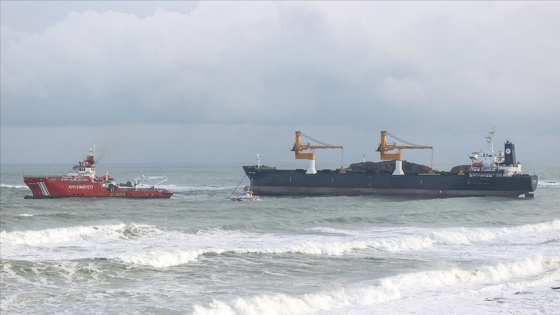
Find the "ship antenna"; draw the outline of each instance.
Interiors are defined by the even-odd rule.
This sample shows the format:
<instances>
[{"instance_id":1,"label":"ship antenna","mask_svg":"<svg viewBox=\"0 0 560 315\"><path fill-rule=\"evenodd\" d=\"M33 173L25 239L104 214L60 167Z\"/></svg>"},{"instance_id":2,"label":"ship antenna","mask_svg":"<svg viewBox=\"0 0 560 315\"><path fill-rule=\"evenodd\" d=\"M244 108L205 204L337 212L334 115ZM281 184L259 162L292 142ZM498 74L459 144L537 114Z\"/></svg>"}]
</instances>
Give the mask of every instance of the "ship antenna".
<instances>
[{"instance_id":1,"label":"ship antenna","mask_svg":"<svg viewBox=\"0 0 560 315\"><path fill-rule=\"evenodd\" d=\"M493 142L495 130L493 128L493 130L489 132L488 136L486 136L487 142L488 143L489 143L490 152L493 153L494 151L493 146Z\"/></svg>"}]
</instances>

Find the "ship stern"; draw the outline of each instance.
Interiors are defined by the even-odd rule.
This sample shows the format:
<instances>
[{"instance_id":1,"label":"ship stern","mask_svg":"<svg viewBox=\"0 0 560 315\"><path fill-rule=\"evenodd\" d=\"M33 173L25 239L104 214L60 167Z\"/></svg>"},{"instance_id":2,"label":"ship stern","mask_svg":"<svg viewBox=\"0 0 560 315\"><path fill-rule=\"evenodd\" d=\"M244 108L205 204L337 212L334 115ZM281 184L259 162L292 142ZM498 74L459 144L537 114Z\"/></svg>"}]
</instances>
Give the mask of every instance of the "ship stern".
<instances>
[{"instance_id":1,"label":"ship stern","mask_svg":"<svg viewBox=\"0 0 560 315\"><path fill-rule=\"evenodd\" d=\"M534 175L532 175L531 177L530 175L531 183L531 190L532 188L531 192L533 192L537 189L538 183L538 176Z\"/></svg>"}]
</instances>

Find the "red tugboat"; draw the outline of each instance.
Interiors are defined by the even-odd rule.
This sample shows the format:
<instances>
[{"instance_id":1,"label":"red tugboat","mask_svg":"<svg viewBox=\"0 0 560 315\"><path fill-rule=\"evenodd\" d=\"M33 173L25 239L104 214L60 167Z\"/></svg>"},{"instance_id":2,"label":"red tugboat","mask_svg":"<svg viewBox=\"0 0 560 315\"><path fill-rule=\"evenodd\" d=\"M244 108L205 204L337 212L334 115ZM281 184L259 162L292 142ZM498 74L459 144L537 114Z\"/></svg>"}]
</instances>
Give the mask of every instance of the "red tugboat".
<instances>
[{"instance_id":1,"label":"red tugboat","mask_svg":"<svg viewBox=\"0 0 560 315\"><path fill-rule=\"evenodd\" d=\"M26 199L56 198L75 197L111 197L134 198L169 198L173 195L172 191L165 189L157 189L152 186L148 186L140 184L140 179L136 179L134 183L128 182L125 184L117 184L111 176L107 172L104 176L96 177L94 153L95 155L95 143L85 158L73 167L73 170L66 175L58 176L23 176L25 184L32 190L32 196L25 196ZM155 185L159 184L165 181L167 177L160 177L161 181ZM141 179L153 179L155 178L144 177Z\"/></svg>"}]
</instances>

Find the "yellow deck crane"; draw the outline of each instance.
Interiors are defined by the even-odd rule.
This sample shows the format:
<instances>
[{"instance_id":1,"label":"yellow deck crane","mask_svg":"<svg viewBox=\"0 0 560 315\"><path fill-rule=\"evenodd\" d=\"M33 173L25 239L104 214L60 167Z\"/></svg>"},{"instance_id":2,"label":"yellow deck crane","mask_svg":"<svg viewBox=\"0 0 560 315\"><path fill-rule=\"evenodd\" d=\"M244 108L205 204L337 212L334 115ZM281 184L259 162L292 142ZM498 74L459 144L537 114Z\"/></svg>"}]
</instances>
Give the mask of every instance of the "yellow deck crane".
<instances>
[{"instance_id":1,"label":"yellow deck crane","mask_svg":"<svg viewBox=\"0 0 560 315\"><path fill-rule=\"evenodd\" d=\"M426 146L413 144L398 138L391 134L386 131L381 131L381 135L379 147L377 149L378 152L380 152L380 160L395 160L395 170L393 175L404 175L402 168L402 149L430 149L434 150L432 146ZM387 135L408 145L396 145L396 143L391 144L387 144ZM397 153L388 153L388 151L392 151L397 149Z\"/></svg>"},{"instance_id":2,"label":"yellow deck crane","mask_svg":"<svg viewBox=\"0 0 560 315\"><path fill-rule=\"evenodd\" d=\"M295 143L291 151L295 151L295 159L305 159L310 161L309 167L305 174L316 174L317 172L315 168L315 149L343 149L343 146L330 145L323 143L303 134L299 131L295 131ZM301 143L301 139L302 135L307 138L323 145L311 145L310 143L304 144ZM344 169L341 165L341 171Z\"/></svg>"}]
</instances>

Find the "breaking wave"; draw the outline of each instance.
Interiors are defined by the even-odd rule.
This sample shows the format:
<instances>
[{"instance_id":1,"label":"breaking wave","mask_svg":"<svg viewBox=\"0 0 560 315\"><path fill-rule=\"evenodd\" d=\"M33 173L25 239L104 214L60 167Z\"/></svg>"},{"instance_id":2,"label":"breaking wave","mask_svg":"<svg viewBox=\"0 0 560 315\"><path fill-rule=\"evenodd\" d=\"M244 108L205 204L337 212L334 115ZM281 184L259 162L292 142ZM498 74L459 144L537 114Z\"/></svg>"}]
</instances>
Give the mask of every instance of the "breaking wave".
<instances>
[{"instance_id":1,"label":"breaking wave","mask_svg":"<svg viewBox=\"0 0 560 315\"><path fill-rule=\"evenodd\" d=\"M25 185L16 185L6 184L2 183L1 185L0 183L0 188L4 188L19 189L27 189L29 188Z\"/></svg>"},{"instance_id":2,"label":"breaking wave","mask_svg":"<svg viewBox=\"0 0 560 315\"><path fill-rule=\"evenodd\" d=\"M560 181L539 181L538 183L538 187L560 187Z\"/></svg>"},{"instance_id":3,"label":"breaking wave","mask_svg":"<svg viewBox=\"0 0 560 315\"><path fill-rule=\"evenodd\" d=\"M28 246L51 245L68 243L74 241L96 238L100 238L105 239L110 238L117 239L119 235L118 231L124 229L125 225L122 224L118 225L111 225L99 226L60 228L31 231L20 231L8 232L4 231L0 232L1 241L3 246L14 246L19 245Z\"/></svg>"},{"instance_id":4,"label":"breaking wave","mask_svg":"<svg viewBox=\"0 0 560 315\"><path fill-rule=\"evenodd\" d=\"M360 230L336 230L328 228L317 228L318 233L297 235L285 234L254 233L216 229L206 230L193 233L185 231L161 229L150 225L122 224L60 228L31 231L0 232L0 242L4 259L41 260L61 260L105 258L125 263L162 268L184 264L194 261L202 255L230 253L241 254L291 254L337 256L363 251L380 251L397 252L418 251L447 246L494 243L507 244L536 244L557 239L555 231L560 230L560 219L549 222L505 228L459 228L434 230L417 228L388 229L383 228ZM58 249L69 247L76 249L71 251Z\"/></svg>"},{"instance_id":5,"label":"breaking wave","mask_svg":"<svg viewBox=\"0 0 560 315\"><path fill-rule=\"evenodd\" d=\"M508 285L508 281L521 277L537 275L550 283L554 279L545 274L552 271L557 277L560 266L560 260L538 258L522 259L507 263L502 263L495 265L485 265L470 269L456 269L439 270L402 274L377 280L373 280L369 283L363 283L331 290L298 295L278 294L261 295L245 298L240 298L227 302L215 300L206 306L200 305L194 305L194 314L198 315L211 314L303 314L344 309L379 304L393 300L398 300L415 292L441 292L441 288L452 289L467 286L472 289L473 285L482 284ZM522 287L531 286L533 282L522 283L518 281L513 284Z\"/></svg>"}]
</instances>

